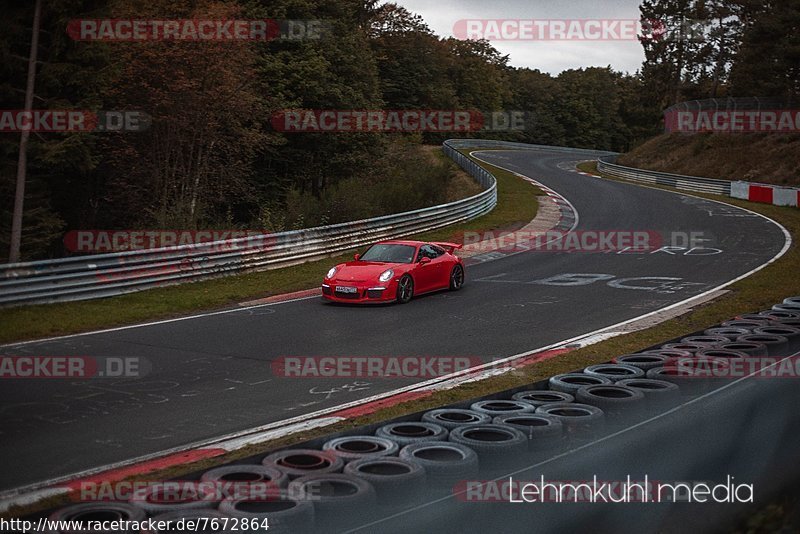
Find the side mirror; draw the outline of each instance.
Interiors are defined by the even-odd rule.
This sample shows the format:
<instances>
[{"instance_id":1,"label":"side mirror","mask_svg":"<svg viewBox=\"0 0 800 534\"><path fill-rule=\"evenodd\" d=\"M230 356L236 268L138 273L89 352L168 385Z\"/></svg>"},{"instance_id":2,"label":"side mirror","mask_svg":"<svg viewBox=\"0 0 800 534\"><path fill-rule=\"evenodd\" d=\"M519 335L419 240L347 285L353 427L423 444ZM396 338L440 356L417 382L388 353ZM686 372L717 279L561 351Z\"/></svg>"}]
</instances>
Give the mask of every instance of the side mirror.
<instances>
[{"instance_id":1,"label":"side mirror","mask_svg":"<svg viewBox=\"0 0 800 534\"><path fill-rule=\"evenodd\" d=\"M422 257L419 262L421 264L427 264L431 262L431 259L428 257Z\"/></svg>"},{"instance_id":2,"label":"side mirror","mask_svg":"<svg viewBox=\"0 0 800 534\"><path fill-rule=\"evenodd\" d=\"M360 254L355 254L354 256L354 260L358 261L360 257Z\"/></svg>"}]
</instances>

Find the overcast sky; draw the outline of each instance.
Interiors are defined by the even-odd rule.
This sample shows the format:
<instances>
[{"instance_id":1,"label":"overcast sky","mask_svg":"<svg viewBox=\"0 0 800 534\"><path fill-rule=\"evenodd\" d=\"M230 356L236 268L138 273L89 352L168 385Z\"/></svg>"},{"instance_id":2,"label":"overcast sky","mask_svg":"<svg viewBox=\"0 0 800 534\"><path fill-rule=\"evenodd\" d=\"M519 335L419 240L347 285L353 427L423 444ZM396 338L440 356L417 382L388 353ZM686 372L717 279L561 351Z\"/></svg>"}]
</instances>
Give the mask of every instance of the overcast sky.
<instances>
[{"instance_id":1,"label":"overcast sky","mask_svg":"<svg viewBox=\"0 0 800 534\"><path fill-rule=\"evenodd\" d=\"M458 20L465 19L639 19L638 0L393 0L398 4L415 13L421 15L430 28L441 37L453 36L453 26ZM511 66L533 68L556 75L566 69L595 66L604 67L610 65L616 70L631 73L639 69L644 58L641 45L638 41L507 41L492 41L493 46L504 54L508 54Z\"/></svg>"}]
</instances>

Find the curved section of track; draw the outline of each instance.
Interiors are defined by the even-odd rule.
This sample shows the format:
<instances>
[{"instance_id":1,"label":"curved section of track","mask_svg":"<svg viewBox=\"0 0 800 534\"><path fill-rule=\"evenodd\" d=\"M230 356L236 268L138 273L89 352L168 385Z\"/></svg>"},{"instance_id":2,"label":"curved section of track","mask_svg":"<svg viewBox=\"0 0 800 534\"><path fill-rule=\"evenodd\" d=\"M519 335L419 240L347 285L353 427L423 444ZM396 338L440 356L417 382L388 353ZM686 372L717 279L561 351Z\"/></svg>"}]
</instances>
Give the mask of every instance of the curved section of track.
<instances>
[{"instance_id":1,"label":"curved section of track","mask_svg":"<svg viewBox=\"0 0 800 534\"><path fill-rule=\"evenodd\" d=\"M785 230L769 220L745 210L684 195L582 176L568 170L580 154L538 151L496 151L477 153L486 161L533 178L567 197L581 216L576 230L678 232L707 240L704 246L721 251L713 254L678 249L642 254L525 252L469 267L467 285L457 293L438 293L416 299L410 305L378 307L338 307L307 299L37 342L0 347L4 355L75 355L105 357L141 357L153 365L148 375L138 379L49 380L5 380L0 395L0 454L15 461L3 463L0 491L351 402L413 383L415 379L292 379L273 376L270 365L279 356L471 356L486 361L506 357L628 320L698 295L758 268L782 252L786 244Z\"/></svg>"}]
</instances>

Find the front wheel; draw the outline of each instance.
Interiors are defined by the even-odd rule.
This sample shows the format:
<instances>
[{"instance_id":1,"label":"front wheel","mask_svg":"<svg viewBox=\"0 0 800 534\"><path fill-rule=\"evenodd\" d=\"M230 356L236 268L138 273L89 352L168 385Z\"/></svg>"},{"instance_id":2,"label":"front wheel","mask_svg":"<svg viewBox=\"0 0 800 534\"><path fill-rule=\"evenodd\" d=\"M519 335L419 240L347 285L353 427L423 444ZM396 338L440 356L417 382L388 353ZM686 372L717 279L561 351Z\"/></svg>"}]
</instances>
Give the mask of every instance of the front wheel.
<instances>
[{"instance_id":1,"label":"front wheel","mask_svg":"<svg viewBox=\"0 0 800 534\"><path fill-rule=\"evenodd\" d=\"M450 277L449 289L454 291L459 289L463 286L465 277L463 267L458 264L453 268Z\"/></svg>"},{"instance_id":2,"label":"front wheel","mask_svg":"<svg viewBox=\"0 0 800 534\"><path fill-rule=\"evenodd\" d=\"M413 295L414 287L414 283L412 278L408 275L404 275L398 282L396 301L401 304L406 303L410 301Z\"/></svg>"}]
</instances>

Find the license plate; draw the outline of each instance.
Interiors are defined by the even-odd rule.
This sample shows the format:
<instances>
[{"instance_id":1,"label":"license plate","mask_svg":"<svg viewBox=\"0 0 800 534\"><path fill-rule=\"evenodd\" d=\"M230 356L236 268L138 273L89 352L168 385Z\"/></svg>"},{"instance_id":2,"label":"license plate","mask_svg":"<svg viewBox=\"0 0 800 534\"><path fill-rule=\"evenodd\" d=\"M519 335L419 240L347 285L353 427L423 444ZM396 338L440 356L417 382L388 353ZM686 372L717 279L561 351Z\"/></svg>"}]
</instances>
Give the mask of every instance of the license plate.
<instances>
[{"instance_id":1,"label":"license plate","mask_svg":"<svg viewBox=\"0 0 800 534\"><path fill-rule=\"evenodd\" d=\"M335 290L337 291L335 292L346 293L357 293L358 289L355 287L340 286L336 286Z\"/></svg>"}]
</instances>

